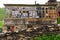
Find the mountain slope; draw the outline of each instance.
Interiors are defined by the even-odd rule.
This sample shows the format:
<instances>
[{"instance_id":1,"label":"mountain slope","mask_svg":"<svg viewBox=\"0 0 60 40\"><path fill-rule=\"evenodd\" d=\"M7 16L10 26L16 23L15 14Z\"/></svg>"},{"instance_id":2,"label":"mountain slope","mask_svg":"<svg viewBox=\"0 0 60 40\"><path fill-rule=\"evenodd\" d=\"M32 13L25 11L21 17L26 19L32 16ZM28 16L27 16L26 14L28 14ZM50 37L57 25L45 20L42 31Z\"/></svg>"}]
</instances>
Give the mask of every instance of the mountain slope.
<instances>
[{"instance_id":1,"label":"mountain slope","mask_svg":"<svg viewBox=\"0 0 60 40\"><path fill-rule=\"evenodd\" d=\"M0 8L0 19L1 21L4 17L4 8Z\"/></svg>"}]
</instances>

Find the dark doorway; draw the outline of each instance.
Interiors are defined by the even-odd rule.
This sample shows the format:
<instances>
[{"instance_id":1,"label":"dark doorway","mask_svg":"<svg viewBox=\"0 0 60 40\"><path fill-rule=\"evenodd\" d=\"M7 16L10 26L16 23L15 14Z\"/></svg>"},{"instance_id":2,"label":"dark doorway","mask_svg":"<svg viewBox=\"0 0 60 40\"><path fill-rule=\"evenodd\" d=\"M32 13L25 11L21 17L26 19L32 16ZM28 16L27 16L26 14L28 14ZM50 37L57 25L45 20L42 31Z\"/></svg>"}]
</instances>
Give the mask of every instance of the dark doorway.
<instances>
[{"instance_id":1,"label":"dark doorway","mask_svg":"<svg viewBox=\"0 0 60 40\"><path fill-rule=\"evenodd\" d=\"M60 11L58 15L59 15L60 18Z\"/></svg>"}]
</instances>

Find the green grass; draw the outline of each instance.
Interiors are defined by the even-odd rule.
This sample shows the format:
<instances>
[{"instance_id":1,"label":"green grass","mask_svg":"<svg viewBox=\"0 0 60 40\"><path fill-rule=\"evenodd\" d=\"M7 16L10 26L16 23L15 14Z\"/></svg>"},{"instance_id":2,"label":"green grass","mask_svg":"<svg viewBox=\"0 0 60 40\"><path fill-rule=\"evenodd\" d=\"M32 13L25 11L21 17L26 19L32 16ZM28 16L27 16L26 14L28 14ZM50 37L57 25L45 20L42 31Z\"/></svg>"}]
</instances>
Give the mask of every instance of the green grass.
<instances>
[{"instance_id":1,"label":"green grass","mask_svg":"<svg viewBox=\"0 0 60 40\"><path fill-rule=\"evenodd\" d=\"M0 21L0 28L3 28L4 21Z\"/></svg>"},{"instance_id":2,"label":"green grass","mask_svg":"<svg viewBox=\"0 0 60 40\"><path fill-rule=\"evenodd\" d=\"M41 36L39 35L36 37L34 37L30 40L60 40L60 34L55 35L57 34L50 34L46 35L46 34Z\"/></svg>"},{"instance_id":3,"label":"green grass","mask_svg":"<svg viewBox=\"0 0 60 40\"><path fill-rule=\"evenodd\" d=\"M3 20L4 16L4 8L0 8L0 20Z\"/></svg>"},{"instance_id":4,"label":"green grass","mask_svg":"<svg viewBox=\"0 0 60 40\"><path fill-rule=\"evenodd\" d=\"M3 26L4 20L3 22L4 16L4 8L0 8L0 28L3 28Z\"/></svg>"},{"instance_id":5,"label":"green grass","mask_svg":"<svg viewBox=\"0 0 60 40\"><path fill-rule=\"evenodd\" d=\"M60 24L60 18L57 19L57 24Z\"/></svg>"}]
</instances>

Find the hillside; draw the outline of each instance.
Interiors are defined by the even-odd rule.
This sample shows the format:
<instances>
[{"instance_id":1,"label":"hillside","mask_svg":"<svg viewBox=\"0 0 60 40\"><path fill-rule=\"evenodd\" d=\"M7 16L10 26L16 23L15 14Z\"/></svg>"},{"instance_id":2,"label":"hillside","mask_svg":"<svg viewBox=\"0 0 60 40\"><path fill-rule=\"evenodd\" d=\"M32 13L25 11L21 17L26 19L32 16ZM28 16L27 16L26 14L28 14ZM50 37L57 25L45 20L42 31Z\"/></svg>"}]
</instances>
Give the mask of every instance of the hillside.
<instances>
[{"instance_id":1,"label":"hillside","mask_svg":"<svg viewBox=\"0 0 60 40\"><path fill-rule=\"evenodd\" d=\"M0 20L3 20L4 16L4 8L0 8Z\"/></svg>"}]
</instances>

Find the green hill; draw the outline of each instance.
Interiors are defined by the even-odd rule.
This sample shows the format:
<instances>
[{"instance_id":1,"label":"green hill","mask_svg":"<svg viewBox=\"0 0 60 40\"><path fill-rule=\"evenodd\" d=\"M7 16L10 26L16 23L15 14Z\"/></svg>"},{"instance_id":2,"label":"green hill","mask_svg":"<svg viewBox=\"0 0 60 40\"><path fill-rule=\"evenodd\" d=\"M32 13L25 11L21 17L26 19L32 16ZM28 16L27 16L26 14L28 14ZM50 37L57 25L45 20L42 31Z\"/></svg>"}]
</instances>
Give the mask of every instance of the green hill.
<instances>
[{"instance_id":1,"label":"green hill","mask_svg":"<svg viewBox=\"0 0 60 40\"><path fill-rule=\"evenodd\" d=\"M0 20L3 20L4 16L4 8L0 8Z\"/></svg>"},{"instance_id":2,"label":"green hill","mask_svg":"<svg viewBox=\"0 0 60 40\"><path fill-rule=\"evenodd\" d=\"M0 8L0 28L3 28L3 26L4 20L3 22L4 16L4 8Z\"/></svg>"}]
</instances>

